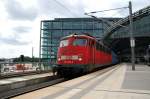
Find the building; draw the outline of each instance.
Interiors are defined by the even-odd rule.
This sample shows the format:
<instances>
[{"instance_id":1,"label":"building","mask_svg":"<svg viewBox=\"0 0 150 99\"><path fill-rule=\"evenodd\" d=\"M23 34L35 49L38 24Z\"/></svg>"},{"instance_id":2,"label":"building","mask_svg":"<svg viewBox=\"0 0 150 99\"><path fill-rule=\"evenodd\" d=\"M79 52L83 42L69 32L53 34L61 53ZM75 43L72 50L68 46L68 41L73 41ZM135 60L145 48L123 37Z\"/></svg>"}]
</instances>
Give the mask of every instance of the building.
<instances>
[{"instance_id":1,"label":"building","mask_svg":"<svg viewBox=\"0 0 150 99\"><path fill-rule=\"evenodd\" d=\"M41 21L40 46L40 54L39 52L41 59L42 57L42 61L48 62L54 64L56 62L57 54L57 50L59 42L61 37L66 36L70 34L75 33L80 34L87 33L97 38L97 39L101 39L104 35L104 33L107 28L110 24L111 22L115 22L119 20L121 18L102 18L98 19L90 18L57 18L53 20L45 20ZM110 22L109 24L106 22ZM104 20L106 21L101 21Z\"/></svg>"},{"instance_id":2,"label":"building","mask_svg":"<svg viewBox=\"0 0 150 99\"><path fill-rule=\"evenodd\" d=\"M132 14L133 22L133 36L135 40L135 61L138 62L145 62L145 56L147 56L147 55L146 51L148 50L150 43L150 6L148 6L144 8L137 11ZM108 45L108 43L110 43L110 47L115 50L115 51L120 57L122 62L123 61L127 61L127 62L131 61L131 55L130 38L130 28L129 16L128 16L123 19L120 20L115 24L107 29L105 34L104 37L104 38ZM125 27L122 27L123 26Z\"/></svg>"}]
</instances>

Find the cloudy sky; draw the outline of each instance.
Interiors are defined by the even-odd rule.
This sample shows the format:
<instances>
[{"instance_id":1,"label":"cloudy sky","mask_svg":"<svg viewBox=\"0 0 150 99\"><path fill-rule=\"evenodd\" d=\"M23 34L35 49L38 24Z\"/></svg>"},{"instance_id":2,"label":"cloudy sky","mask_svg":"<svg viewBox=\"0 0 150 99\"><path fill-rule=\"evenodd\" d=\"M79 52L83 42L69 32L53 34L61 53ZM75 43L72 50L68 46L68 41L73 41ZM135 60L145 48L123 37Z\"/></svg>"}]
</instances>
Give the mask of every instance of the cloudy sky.
<instances>
[{"instance_id":1,"label":"cloudy sky","mask_svg":"<svg viewBox=\"0 0 150 99\"><path fill-rule=\"evenodd\" d=\"M0 0L0 58L8 58L17 57L23 54L26 56L31 56L32 52L32 46L34 49L34 56L38 56L39 51L39 47L40 27L40 21L43 20L47 20L57 18L65 18L72 17L70 18L79 17L88 17L83 14L86 12L97 11L121 7L125 7L129 5L128 4L129 0ZM124 17L128 15L128 11L127 9L123 9L123 10L114 11L102 13L95 14L95 16L102 17ZM133 12L134 12L149 5L150 1L148 0L131 0L133 4Z\"/></svg>"}]
</instances>

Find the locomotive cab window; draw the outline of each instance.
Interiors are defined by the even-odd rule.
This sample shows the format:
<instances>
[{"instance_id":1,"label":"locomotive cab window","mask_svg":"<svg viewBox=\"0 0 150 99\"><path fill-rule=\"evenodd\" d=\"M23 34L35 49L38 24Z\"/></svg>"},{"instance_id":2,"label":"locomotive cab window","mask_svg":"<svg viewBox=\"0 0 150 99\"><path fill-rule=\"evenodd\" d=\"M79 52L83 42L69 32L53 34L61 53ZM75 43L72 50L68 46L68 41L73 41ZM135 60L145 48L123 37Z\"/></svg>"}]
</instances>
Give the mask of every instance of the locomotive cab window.
<instances>
[{"instance_id":1,"label":"locomotive cab window","mask_svg":"<svg viewBox=\"0 0 150 99\"><path fill-rule=\"evenodd\" d=\"M64 47L69 45L69 41L67 40L63 40L60 42L60 46L58 47Z\"/></svg>"},{"instance_id":2,"label":"locomotive cab window","mask_svg":"<svg viewBox=\"0 0 150 99\"><path fill-rule=\"evenodd\" d=\"M86 39L82 39L78 38L73 41L73 46L86 46L87 42L87 40Z\"/></svg>"}]
</instances>

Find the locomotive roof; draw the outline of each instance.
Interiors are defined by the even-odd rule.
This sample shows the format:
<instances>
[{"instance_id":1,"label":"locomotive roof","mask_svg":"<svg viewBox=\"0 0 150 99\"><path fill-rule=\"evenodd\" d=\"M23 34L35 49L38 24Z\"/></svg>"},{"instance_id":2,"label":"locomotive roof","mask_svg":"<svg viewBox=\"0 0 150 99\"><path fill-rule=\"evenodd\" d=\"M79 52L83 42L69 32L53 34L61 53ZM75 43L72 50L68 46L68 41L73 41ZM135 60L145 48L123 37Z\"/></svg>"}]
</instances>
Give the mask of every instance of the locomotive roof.
<instances>
[{"instance_id":1,"label":"locomotive roof","mask_svg":"<svg viewBox=\"0 0 150 99\"><path fill-rule=\"evenodd\" d=\"M65 39L72 37L78 37L85 38L89 38L94 40L96 39L92 36L83 34L71 34L73 35L66 36L62 38L62 40Z\"/></svg>"},{"instance_id":2,"label":"locomotive roof","mask_svg":"<svg viewBox=\"0 0 150 99\"><path fill-rule=\"evenodd\" d=\"M61 40L66 39L73 37L85 38L89 38L96 41L98 43L107 48L109 48L101 41L96 40L96 38L90 35L86 34L71 34L71 35L63 37Z\"/></svg>"}]
</instances>

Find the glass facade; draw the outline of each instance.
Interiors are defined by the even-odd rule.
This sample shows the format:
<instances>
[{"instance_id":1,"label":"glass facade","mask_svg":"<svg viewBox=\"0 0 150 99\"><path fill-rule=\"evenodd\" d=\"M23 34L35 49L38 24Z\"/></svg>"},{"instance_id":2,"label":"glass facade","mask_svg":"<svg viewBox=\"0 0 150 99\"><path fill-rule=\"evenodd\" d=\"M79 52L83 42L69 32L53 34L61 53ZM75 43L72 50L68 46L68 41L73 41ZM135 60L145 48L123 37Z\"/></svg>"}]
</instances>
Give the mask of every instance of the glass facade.
<instances>
[{"instance_id":1,"label":"glass facade","mask_svg":"<svg viewBox=\"0 0 150 99\"><path fill-rule=\"evenodd\" d=\"M104 34L105 30L107 26L103 21L97 19L89 18L57 18L53 20L45 20L41 21L41 33L40 40L41 38L40 49L40 57L46 61L47 61L53 64L54 63L56 62L57 54L57 49L59 45L60 39L61 37L69 35L75 33L80 34L87 33L97 38L98 39L102 38ZM118 18L105 18L103 19L112 22L117 21L120 19Z\"/></svg>"}]
</instances>

